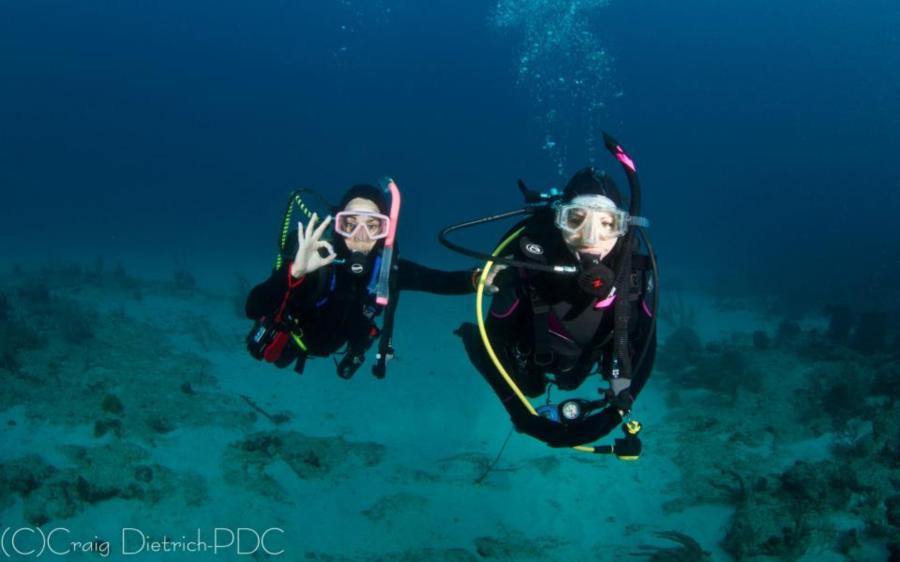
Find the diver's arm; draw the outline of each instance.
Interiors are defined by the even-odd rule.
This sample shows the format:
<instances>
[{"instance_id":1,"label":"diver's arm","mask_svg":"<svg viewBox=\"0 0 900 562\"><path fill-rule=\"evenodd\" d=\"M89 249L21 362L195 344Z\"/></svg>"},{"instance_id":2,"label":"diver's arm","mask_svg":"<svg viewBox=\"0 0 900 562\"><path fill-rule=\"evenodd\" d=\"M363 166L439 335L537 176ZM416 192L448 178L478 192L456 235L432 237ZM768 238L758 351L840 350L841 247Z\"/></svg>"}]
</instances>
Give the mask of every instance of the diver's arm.
<instances>
[{"instance_id":1,"label":"diver's arm","mask_svg":"<svg viewBox=\"0 0 900 562\"><path fill-rule=\"evenodd\" d=\"M398 266L398 281L400 290L422 291L436 294L449 295L458 295L469 294L474 291L473 276L473 271L469 270L454 271L448 272L429 268L406 259L400 258Z\"/></svg>"},{"instance_id":2,"label":"diver's arm","mask_svg":"<svg viewBox=\"0 0 900 562\"><path fill-rule=\"evenodd\" d=\"M598 413L592 415L580 422L573 424L556 423L534 416L526 417L519 412L515 416L511 410L513 422L518 430L545 442L552 447L567 447L591 443L605 436L617 427L622 422L622 416L615 407L608 407ZM656 348L656 334L652 318L641 306L639 310L634 310L632 314L639 315L629 334L631 345L633 365L628 391L634 398L640 392L650 375L654 364ZM642 360L641 355L646 345L646 352Z\"/></svg>"},{"instance_id":3,"label":"diver's arm","mask_svg":"<svg viewBox=\"0 0 900 562\"><path fill-rule=\"evenodd\" d=\"M293 277L290 273L292 262L288 262L273 272L267 280L255 286L248 296L245 306L245 312L248 318L255 319L271 314L278 309L288 292L292 300L305 295L314 295L320 276L313 274L304 276L298 279Z\"/></svg>"},{"instance_id":4,"label":"diver's arm","mask_svg":"<svg viewBox=\"0 0 900 562\"><path fill-rule=\"evenodd\" d=\"M282 257L286 259L293 254L295 258L273 272L270 278L252 289L245 305L245 312L248 318L255 319L271 314L280 307L286 298L290 298L293 306L305 306L304 297L315 296L317 282L322 269L328 267L336 257L333 247L329 242L320 239L332 219L328 217L316 227L317 216L314 212L306 226L290 232L286 239L288 243L282 247Z\"/></svg>"},{"instance_id":5,"label":"diver's arm","mask_svg":"<svg viewBox=\"0 0 900 562\"><path fill-rule=\"evenodd\" d=\"M551 447L569 447L593 442L611 432L622 420L617 410L609 408L590 416L582 422L565 425L534 414L530 411L499 372L486 353L477 328L474 324L465 323L456 332L463 340L467 352L473 364L489 384L508 413L516 430L544 442ZM505 354L499 350L501 363L507 363ZM495 342L496 333L490 339Z\"/></svg>"}]
</instances>

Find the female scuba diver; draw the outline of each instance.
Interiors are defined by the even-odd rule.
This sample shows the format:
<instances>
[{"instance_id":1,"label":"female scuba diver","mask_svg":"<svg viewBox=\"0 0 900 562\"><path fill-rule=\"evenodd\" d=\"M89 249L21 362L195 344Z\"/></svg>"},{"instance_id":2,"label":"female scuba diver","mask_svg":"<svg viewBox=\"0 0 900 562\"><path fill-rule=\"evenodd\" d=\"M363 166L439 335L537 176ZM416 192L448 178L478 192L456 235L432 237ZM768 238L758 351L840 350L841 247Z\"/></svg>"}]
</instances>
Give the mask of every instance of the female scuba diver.
<instances>
[{"instance_id":1,"label":"female scuba diver","mask_svg":"<svg viewBox=\"0 0 900 562\"><path fill-rule=\"evenodd\" d=\"M655 322L657 275L655 257L643 227L649 223L640 217L640 188L633 162L616 141L604 133L605 145L624 167L631 189L629 211L624 211L621 195L610 177L589 167L572 176L562 193L537 194L518 182L526 198L527 208L447 227L441 232L440 241L455 251L487 260L479 282L492 281L496 289L486 321L482 310L483 288L477 289L477 324L464 324L458 331L473 364L487 380L507 410L516 429L556 447L571 447L593 453L613 453L620 459L634 460L640 455L639 422L630 421L622 426L626 435L612 446L583 446L608 434L622 422L651 372L656 349ZM531 215L512 228L490 256L449 242L445 236L452 231L523 214ZM595 373L609 383L597 399L568 399L554 405L550 400L550 388L573 391ZM547 395L545 405L535 409L527 399ZM647 253L640 252L642 241Z\"/></svg>"},{"instance_id":2,"label":"female scuba diver","mask_svg":"<svg viewBox=\"0 0 900 562\"><path fill-rule=\"evenodd\" d=\"M332 242L322 239L332 220L330 216L317 225L318 216L307 208L300 195L308 190L292 193L285 216L276 265L269 279L252 289L246 303L246 315L256 322L247 339L248 349L255 358L267 360L282 368L294 363L296 372L302 373L308 356L328 357L346 347L343 358L336 362L338 375L348 380L364 362L366 353L376 339L380 341L372 374L379 378L385 377L385 362L392 357L392 329L400 290L416 290L448 295L468 294L474 292L473 271L441 272L397 257L394 241L400 205L400 192L392 180L386 180L387 190L364 184L353 186L345 193L335 210ZM310 216L306 226L299 222L296 235L289 232L294 205ZM383 313L384 319L380 329L374 320ZM385 191L391 193L391 205L386 202ZM286 243L296 239L296 247Z\"/></svg>"}]
</instances>

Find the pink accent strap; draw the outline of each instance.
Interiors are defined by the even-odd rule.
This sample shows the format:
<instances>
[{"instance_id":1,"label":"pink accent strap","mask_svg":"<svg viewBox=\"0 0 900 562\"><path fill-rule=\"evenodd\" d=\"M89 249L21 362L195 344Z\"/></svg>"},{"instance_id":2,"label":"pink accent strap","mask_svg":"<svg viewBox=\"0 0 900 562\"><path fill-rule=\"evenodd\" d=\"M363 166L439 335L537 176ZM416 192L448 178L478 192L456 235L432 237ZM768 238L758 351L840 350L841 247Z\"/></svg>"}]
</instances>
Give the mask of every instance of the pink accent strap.
<instances>
[{"instance_id":1,"label":"pink accent strap","mask_svg":"<svg viewBox=\"0 0 900 562\"><path fill-rule=\"evenodd\" d=\"M492 311L491 314L493 317L503 319L509 316L515 311L519 304L520 300L517 298L515 301L507 311L501 314L496 313Z\"/></svg>"},{"instance_id":2,"label":"pink accent strap","mask_svg":"<svg viewBox=\"0 0 900 562\"><path fill-rule=\"evenodd\" d=\"M653 313L652 312L649 308L646 302L642 300L642 306L643 310L647 316L652 318L653 317Z\"/></svg>"},{"instance_id":3,"label":"pink accent strap","mask_svg":"<svg viewBox=\"0 0 900 562\"><path fill-rule=\"evenodd\" d=\"M616 157L621 163L629 168L634 172L636 172L636 168L634 163L632 159L625 153L621 146L616 147L617 150Z\"/></svg>"},{"instance_id":4,"label":"pink accent strap","mask_svg":"<svg viewBox=\"0 0 900 562\"><path fill-rule=\"evenodd\" d=\"M594 306L595 309L607 308L614 302L616 298L615 293L605 299L596 303Z\"/></svg>"}]
</instances>

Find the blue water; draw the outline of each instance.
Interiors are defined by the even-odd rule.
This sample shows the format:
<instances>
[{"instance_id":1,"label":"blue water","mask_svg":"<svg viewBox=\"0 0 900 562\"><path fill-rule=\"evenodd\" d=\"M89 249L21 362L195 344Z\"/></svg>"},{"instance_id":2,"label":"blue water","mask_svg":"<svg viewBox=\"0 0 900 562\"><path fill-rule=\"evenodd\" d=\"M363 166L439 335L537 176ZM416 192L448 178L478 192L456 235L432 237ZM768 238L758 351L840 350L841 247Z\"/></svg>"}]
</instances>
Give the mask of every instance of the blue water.
<instances>
[{"instance_id":1,"label":"blue water","mask_svg":"<svg viewBox=\"0 0 900 562\"><path fill-rule=\"evenodd\" d=\"M473 264L439 246L435 235L443 224L519 207L518 177L537 188L562 187L571 173L589 164L608 169L624 189L625 177L597 140L602 129L614 135L634 157L643 182L644 208L661 262L663 286L712 294L810 301L809 309L854 299L895 312L900 253L896 217L900 207L900 4L894 0L759 1L746 4L692 0L502 1L325 0L314 2L57 2L34 0L0 5L0 234L4 272L19 262L41 270L48 283L61 263L123 262L139 278L168 279L176 268L188 268L206 289L231 290L235 273L257 282L266 276L287 193L297 186L313 187L335 200L347 186L391 175L404 193L400 238L404 255L446 270ZM449 332L471 308L468 301L433 321L435 332ZM489 228L460 238L488 249L500 230ZM240 322L221 330L240 352ZM710 320L725 333L735 319ZM774 334L777 318L757 320ZM153 310L153 300L128 309ZM444 333L446 346L459 345Z\"/></svg>"},{"instance_id":2,"label":"blue water","mask_svg":"<svg viewBox=\"0 0 900 562\"><path fill-rule=\"evenodd\" d=\"M187 254L222 245L254 252L286 189L301 183L336 192L350 183L388 174L403 180L410 210L445 209L449 220L517 204L514 179L521 176L539 186L563 183L551 154L541 148L548 133L569 151L563 177L594 158L598 165L613 167L606 155L587 152L583 128L545 130L536 120L550 108L530 100L527 84L515 84L523 40L522 28L497 28L492 3L326 2L314 7L287 3L255 8L232 2L151 5L31 2L6 4L3 17L2 182L7 193L2 226L4 238L42 226L26 243L36 253L49 242L152 253L175 243ZM724 267L757 267L746 257L803 259L804 254L830 255L821 245L837 245L843 252L872 235L890 235L886 222L897 205L898 170L888 164L898 144L898 8L894 2L876 1L861 9L851 2L763 2L744 10L709 2L647 2L617 2L585 12L612 61L610 75L598 94L606 105L596 124L621 138L642 167L647 213L654 217L660 249L678 248L679 261L728 254ZM412 218L407 249L431 251L433 238ZM773 244L787 230L800 232L802 251ZM579 119L585 111L562 104L557 109ZM717 232L713 249L697 232Z\"/></svg>"}]
</instances>

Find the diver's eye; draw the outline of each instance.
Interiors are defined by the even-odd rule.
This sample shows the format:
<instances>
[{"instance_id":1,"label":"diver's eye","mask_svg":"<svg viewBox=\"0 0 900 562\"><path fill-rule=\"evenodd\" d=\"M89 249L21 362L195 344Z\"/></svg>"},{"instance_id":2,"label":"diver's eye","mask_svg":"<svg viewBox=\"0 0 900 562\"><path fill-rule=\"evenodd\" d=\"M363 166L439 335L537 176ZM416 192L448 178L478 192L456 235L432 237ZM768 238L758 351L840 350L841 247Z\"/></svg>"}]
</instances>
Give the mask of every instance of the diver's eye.
<instances>
[{"instance_id":1,"label":"diver's eye","mask_svg":"<svg viewBox=\"0 0 900 562\"><path fill-rule=\"evenodd\" d=\"M344 232L351 232L356 229L357 224L358 224L356 220L352 219L348 219L344 222L344 226L343 228Z\"/></svg>"},{"instance_id":2,"label":"diver's eye","mask_svg":"<svg viewBox=\"0 0 900 562\"><path fill-rule=\"evenodd\" d=\"M381 222L377 220L372 220L367 222L366 226L369 231L376 231L380 230L381 224Z\"/></svg>"},{"instance_id":3,"label":"diver's eye","mask_svg":"<svg viewBox=\"0 0 900 562\"><path fill-rule=\"evenodd\" d=\"M566 220L568 228L576 228L582 225L586 217L586 212L582 210L571 210L567 215Z\"/></svg>"}]
</instances>

